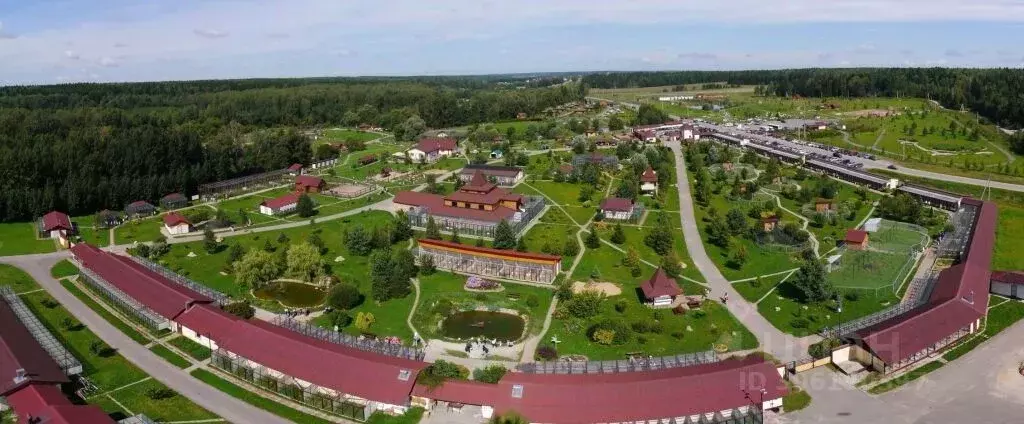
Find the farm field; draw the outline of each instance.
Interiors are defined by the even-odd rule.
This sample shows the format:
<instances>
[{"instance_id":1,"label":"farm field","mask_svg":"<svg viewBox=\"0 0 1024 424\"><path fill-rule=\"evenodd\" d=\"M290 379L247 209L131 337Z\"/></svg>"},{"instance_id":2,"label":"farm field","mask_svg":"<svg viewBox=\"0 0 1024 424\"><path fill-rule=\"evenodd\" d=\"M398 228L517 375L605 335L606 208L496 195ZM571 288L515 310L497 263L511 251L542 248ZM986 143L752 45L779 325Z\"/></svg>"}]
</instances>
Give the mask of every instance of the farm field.
<instances>
[{"instance_id":1,"label":"farm field","mask_svg":"<svg viewBox=\"0 0 1024 424\"><path fill-rule=\"evenodd\" d=\"M381 134L351 129L333 128L335 129L330 129L324 130L323 134L322 141L347 141L351 140L364 142L374 140L385 136Z\"/></svg>"}]
</instances>

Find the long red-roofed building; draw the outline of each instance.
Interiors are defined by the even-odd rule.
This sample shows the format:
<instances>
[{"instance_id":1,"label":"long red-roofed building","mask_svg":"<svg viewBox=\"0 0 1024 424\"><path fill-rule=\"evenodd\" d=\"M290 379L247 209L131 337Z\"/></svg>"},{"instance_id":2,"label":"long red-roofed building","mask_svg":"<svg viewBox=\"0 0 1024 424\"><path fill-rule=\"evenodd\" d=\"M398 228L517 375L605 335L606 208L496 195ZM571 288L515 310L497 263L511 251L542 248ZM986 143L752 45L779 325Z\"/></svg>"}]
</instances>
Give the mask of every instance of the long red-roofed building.
<instances>
[{"instance_id":1,"label":"long red-roofed building","mask_svg":"<svg viewBox=\"0 0 1024 424\"><path fill-rule=\"evenodd\" d=\"M977 208L972 231L965 251L957 264L941 271L925 302L911 311L857 331L850 337L856 344L850 354L851 358L859 361L879 372L888 373L902 368L949 347L977 331L987 313L989 288L991 276L990 266L994 244L997 210L994 203L964 198L962 204Z\"/></svg>"}]
</instances>

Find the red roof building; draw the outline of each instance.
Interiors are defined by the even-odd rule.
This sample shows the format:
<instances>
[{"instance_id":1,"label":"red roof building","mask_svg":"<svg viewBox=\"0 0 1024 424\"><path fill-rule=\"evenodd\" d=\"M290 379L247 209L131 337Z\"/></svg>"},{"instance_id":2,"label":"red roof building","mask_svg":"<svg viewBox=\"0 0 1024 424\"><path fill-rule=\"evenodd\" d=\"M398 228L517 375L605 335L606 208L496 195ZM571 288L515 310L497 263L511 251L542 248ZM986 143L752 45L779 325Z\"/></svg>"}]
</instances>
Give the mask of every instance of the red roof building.
<instances>
[{"instance_id":1,"label":"red roof building","mask_svg":"<svg viewBox=\"0 0 1024 424\"><path fill-rule=\"evenodd\" d=\"M71 251L80 263L111 285L168 320L173 320L193 305L214 302L210 298L171 281L129 258L103 251L86 243L81 243L71 248Z\"/></svg>"},{"instance_id":2,"label":"red roof building","mask_svg":"<svg viewBox=\"0 0 1024 424\"><path fill-rule=\"evenodd\" d=\"M669 277L663 269L659 267L650 279L641 284L641 289L646 300L656 305L669 304L678 296L682 294L682 291L674 278Z\"/></svg>"},{"instance_id":3,"label":"red roof building","mask_svg":"<svg viewBox=\"0 0 1024 424\"><path fill-rule=\"evenodd\" d=\"M295 191L301 193L317 193L321 191L325 184L324 180L319 177L308 175L298 175L295 180Z\"/></svg>"},{"instance_id":4,"label":"red roof building","mask_svg":"<svg viewBox=\"0 0 1024 424\"><path fill-rule=\"evenodd\" d=\"M40 228L41 232L48 233L52 231L61 230L68 232L73 231L73 226L68 215L62 212L56 211L52 211L42 216L40 223Z\"/></svg>"},{"instance_id":5,"label":"red roof building","mask_svg":"<svg viewBox=\"0 0 1024 424\"><path fill-rule=\"evenodd\" d=\"M269 199L261 202L259 206L260 212L266 215L276 215L290 212L296 209L300 194L298 193L292 192L273 199Z\"/></svg>"},{"instance_id":6,"label":"red roof building","mask_svg":"<svg viewBox=\"0 0 1024 424\"><path fill-rule=\"evenodd\" d=\"M1009 284L1018 285L1024 285L1024 272L1016 271L993 271L991 274L991 281L995 281Z\"/></svg>"},{"instance_id":7,"label":"red roof building","mask_svg":"<svg viewBox=\"0 0 1024 424\"><path fill-rule=\"evenodd\" d=\"M478 170L474 174L470 182L455 192L447 196L408 191L398 193L394 199L395 204L411 208L416 207L424 208L429 215L459 219L489 222L499 222L503 220L511 220L517 211L523 206L524 196L499 187L487 181L482 172Z\"/></svg>"},{"instance_id":8,"label":"red roof building","mask_svg":"<svg viewBox=\"0 0 1024 424\"><path fill-rule=\"evenodd\" d=\"M298 163L294 163L287 168L287 170L292 172L294 173L301 172L303 168L303 165Z\"/></svg>"},{"instance_id":9,"label":"red roof building","mask_svg":"<svg viewBox=\"0 0 1024 424\"><path fill-rule=\"evenodd\" d=\"M424 138L419 141L416 146L416 149L428 154L441 151L455 151L457 148L457 140L453 138Z\"/></svg>"},{"instance_id":10,"label":"red roof building","mask_svg":"<svg viewBox=\"0 0 1024 424\"><path fill-rule=\"evenodd\" d=\"M614 197L603 199L600 205L600 209L607 214L610 212L627 212L632 213L633 209L633 202L631 199Z\"/></svg>"},{"instance_id":11,"label":"red roof building","mask_svg":"<svg viewBox=\"0 0 1024 424\"><path fill-rule=\"evenodd\" d=\"M6 301L0 299L0 398L31 383L63 384L70 381L58 365L25 327ZM15 380L19 370L23 370L24 379L19 382Z\"/></svg>"},{"instance_id":12,"label":"red roof building","mask_svg":"<svg viewBox=\"0 0 1024 424\"><path fill-rule=\"evenodd\" d=\"M857 331L853 337L857 344L874 357L872 367L881 372L889 372L902 368L919 360L931 353L940 351L979 329L982 319L987 313L989 288L991 277L990 266L994 244L997 210L995 204L966 198L961 203L971 205L979 205L968 246L959 263L940 272L929 297L924 304L907 313Z\"/></svg>"},{"instance_id":13,"label":"red roof building","mask_svg":"<svg viewBox=\"0 0 1024 424\"><path fill-rule=\"evenodd\" d=\"M779 218L773 214L769 216L765 216L761 218L761 222L763 226L764 232L770 232L774 230L778 224Z\"/></svg>"},{"instance_id":14,"label":"red roof building","mask_svg":"<svg viewBox=\"0 0 1024 424\"><path fill-rule=\"evenodd\" d=\"M92 405L75 405L66 398L58 385L40 384L33 383L7 396L6 401L17 414L18 418L17 424L112 424L116 423L100 407Z\"/></svg>"},{"instance_id":15,"label":"red roof building","mask_svg":"<svg viewBox=\"0 0 1024 424\"><path fill-rule=\"evenodd\" d=\"M179 213L175 212L171 212L163 215L163 221L166 227L175 227L181 225L185 225L187 226L192 224L187 218Z\"/></svg>"},{"instance_id":16,"label":"red roof building","mask_svg":"<svg viewBox=\"0 0 1024 424\"><path fill-rule=\"evenodd\" d=\"M474 382L447 382L439 388L416 387L413 395L430 399L490 406L498 415L513 411L520 414L530 422L569 424L604 422L635 422L664 419L731 410L741 407L774 407L788 391L775 366L760 358L749 357L744 359L731 359L711 364L637 372L582 374L539 374L516 372L507 373L494 387L484 387Z\"/></svg>"},{"instance_id":17,"label":"red roof building","mask_svg":"<svg viewBox=\"0 0 1024 424\"><path fill-rule=\"evenodd\" d=\"M868 247L869 235L867 231L855 229L847 229L844 240L845 245L850 249L863 250Z\"/></svg>"},{"instance_id":18,"label":"red roof building","mask_svg":"<svg viewBox=\"0 0 1024 424\"><path fill-rule=\"evenodd\" d=\"M658 179L656 171L652 167L648 167L642 174L640 178L641 182L646 183L657 183Z\"/></svg>"},{"instance_id":19,"label":"red roof building","mask_svg":"<svg viewBox=\"0 0 1024 424\"><path fill-rule=\"evenodd\" d=\"M160 205L165 209L172 209L181 208L187 206L188 198L184 195L180 193L172 193L167 195L166 195L160 199Z\"/></svg>"}]
</instances>

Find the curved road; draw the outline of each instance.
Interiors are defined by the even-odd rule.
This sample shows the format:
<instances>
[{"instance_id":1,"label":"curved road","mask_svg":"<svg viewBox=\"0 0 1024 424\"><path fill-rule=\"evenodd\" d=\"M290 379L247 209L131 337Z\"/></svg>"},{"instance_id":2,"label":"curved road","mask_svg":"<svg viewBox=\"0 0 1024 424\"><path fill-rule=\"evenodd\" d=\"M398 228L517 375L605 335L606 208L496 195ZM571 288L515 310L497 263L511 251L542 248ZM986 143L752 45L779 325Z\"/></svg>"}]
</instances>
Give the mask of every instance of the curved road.
<instances>
[{"instance_id":1,"label":"curved road","mask_svg":"<svg viewBox=\"0 0 1024 424\"><path fill-rule=\"evenodd\" d=\"M738 293L721 273L706 252L695 219L694 208L681 148L678 142L666 143L672 150L676 158L677 187L680 201L680 217L686 246L692 260L713 291L709 297L719 297L727 293L729 300L725 306L760 340L760 349L773 355L783 361L791 361L806 357L807 347L820 339L815 336L799 338L781 332L766 320L757 310L757 306L748 302Z\"/></svg>"},{"instance_id":2,"label":"curved road","mask_svg":"<svg viewBox=\"0 0 1024 424\"><path fill-rule=\"evenodd\" d=\"M50 275L50 270L55 263L71 255L68 251L47 254L0 257L0 262L16 266L27 272L52 296L63 305L67 310L125 358L151 376L190 400L226 420L233 423L276 424L289 422L268 412L241 401L204 383L166 361L131 339L75 297Z\"/></svg>"}]
</instances>

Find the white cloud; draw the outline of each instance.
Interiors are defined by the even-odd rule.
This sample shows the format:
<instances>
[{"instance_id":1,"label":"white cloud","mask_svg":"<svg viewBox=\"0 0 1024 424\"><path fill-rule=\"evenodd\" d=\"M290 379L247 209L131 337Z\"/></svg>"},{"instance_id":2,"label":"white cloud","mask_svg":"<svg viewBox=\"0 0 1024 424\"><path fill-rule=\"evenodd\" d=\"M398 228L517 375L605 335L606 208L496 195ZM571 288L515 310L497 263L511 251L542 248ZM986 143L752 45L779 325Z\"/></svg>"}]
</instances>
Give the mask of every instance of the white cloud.
<instances>
[{"instance_id":1,"label":"white cloud","mask_svg":"<svg viewBox=\"0 0 1024 424\"><path fill-rule=\"evenodd\" d=\"M213 39L220 38L228 37L228 33L223 31L211 29L193 29L194 34L204 38L209 38Z\"/></svg>"},{"instance_id":2,"label":"white cloud","mask_svg":"<svg viewBox=\"0 0 1024 424\"><path fill-rule=\"evenodd\" d=\"M98 63L99 65L105 67L116 67L119 65L118 61L113 58L108 56L105 56L99 59Z\"/></svg>"},{"instance_id":3,"label":"white cloud","mask_svg":"<svg viewBox=\"0 0 1024 424\"><path fill-rule=\"evenodd\" d=\"M65 50L64 53L65 57L66 57L73 60L78 60L82 57L76 52L71 50Z\"/></svg>"}]
</instances>

